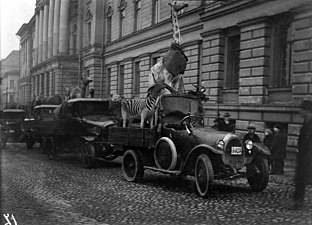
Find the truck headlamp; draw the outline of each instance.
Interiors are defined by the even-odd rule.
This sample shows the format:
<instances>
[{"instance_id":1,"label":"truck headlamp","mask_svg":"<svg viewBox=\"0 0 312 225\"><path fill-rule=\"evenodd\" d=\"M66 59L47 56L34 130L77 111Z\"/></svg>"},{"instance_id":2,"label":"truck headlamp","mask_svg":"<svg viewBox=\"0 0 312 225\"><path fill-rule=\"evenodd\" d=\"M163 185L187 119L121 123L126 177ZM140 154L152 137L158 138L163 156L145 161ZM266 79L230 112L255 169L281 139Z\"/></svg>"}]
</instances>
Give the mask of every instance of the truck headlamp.
<instances>
[{"instance_id":1,"label":"truck headlamp","mask_svg":"<svg viewBox=\"0 0 312 225\"><path fill-rule=\"evenodd\" d=\"M247 152L252 153L250 152L253 147L253 142L251 140L247 140L246 142L245 140L245 146L249 151Z\"/></svg>"},{"instance_id":2,"label":"truck headlamp","mask_svg":"<svg viewBox=\"0 0 312 225\"><path fill-rule=\"evenodd\" d=\"M219 140L219 142L218 140L216 144L218 148L223 149L224 149L225 143L223 140Z\"/></svg>"}]
</instances>

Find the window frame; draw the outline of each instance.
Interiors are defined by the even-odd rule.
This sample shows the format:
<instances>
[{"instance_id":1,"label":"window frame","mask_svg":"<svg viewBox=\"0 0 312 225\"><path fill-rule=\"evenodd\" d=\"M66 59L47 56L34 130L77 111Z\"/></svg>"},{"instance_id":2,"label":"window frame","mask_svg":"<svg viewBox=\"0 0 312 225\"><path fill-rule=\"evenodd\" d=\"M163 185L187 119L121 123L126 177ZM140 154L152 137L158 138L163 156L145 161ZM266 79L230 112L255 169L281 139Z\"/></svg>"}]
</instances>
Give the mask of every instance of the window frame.
<instances>
[{"instance_id":1,"label":"window frame","mask_svg":"<svg viewBox=\"0 0 312 225\"><path fill-rule=\"evenodd\" d=\"M125 70L125 66L123 62L122 62L118 64L118 89L117 87L118 91L119 96L120 95L124 95L124 86Z\"/></svg>"},{"instance_id":2,"label":"window frame","mask_svg":"<svg viewBox=\"0 0 312 225\"><path fill-rule=\"evenodd\" d=\"M293 17L289 13L282 14L271 17L271 34L270 39L271 37L270 60L270 71L269 84L270 88L287 88L291 87L292 83L292 54L293 48L291 39L291 32L293 28L291 22ZM279 26L285 26L282 28ZM285 80L285 82L282 81Z\"/></svg>"},{"instance_id":3,"label":"window frame","mask_svg":"<svg viewBox=\"0 0 312 225\"><path fill-rule=\"evenodd\" d=\"M240 29L237 27L233 27L225 31L225 50L224 71L224 89L238 89L239 87L239 80L240 60ZM236 51L236 56L233 57L238 57L237 59L238 65L239 66L235 67L235 60L232 60L232 55L231 53ZM234 43L237 38L239 39L238 43L239 47L235 46L234 45L234 50L233 47ZM234 76L232 76L233 72L234 70Z\"/></svg>"},{"instance_id":4,"label":"window frame","mask_svg":"<svg viewBox=\"0 0 312 225\"><path fill-rule=\"evenodd\" d=\"M141 0L136 0L135 3L134 11L135 9L134 16L134 31L139 31L141 28L141 17L142 13L141 6L142 3Z\"/></svg>"},{"instance_id":5,"label":"window frame","mask_svg":"<svg viewBox=\"0 0 312 225\"><path fill-rule=\"evenodd\" d=\"M132 74L133 78L133 96L139 96L140 92L140 79L141 67L141 63L140 59L135 59L133 63L133 76Z\"/></svg>"}]
</instances>

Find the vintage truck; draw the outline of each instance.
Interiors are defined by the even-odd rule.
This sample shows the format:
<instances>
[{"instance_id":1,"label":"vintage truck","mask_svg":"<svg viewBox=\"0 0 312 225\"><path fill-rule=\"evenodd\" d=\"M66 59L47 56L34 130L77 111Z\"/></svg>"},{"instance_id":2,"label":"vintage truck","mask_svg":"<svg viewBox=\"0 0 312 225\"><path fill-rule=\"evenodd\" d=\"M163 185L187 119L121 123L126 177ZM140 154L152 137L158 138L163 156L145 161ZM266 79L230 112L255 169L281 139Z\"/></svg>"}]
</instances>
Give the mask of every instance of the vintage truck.
<instances>
[{"instance_id":1,"label":"vintage truck","mask_svg":"<svg viewBox=\"0 0 312 225\"><path fill-rule=\"evenodd\" d=\"M25 111L21 109L6 109L0 112L0 143L1 148L5 148L7 141L10 141L19 142L23 141L24 137L22 130L23 130L23 124L25 116Z\"/></svg>"},{"instance_id":2,"label":"vintage truck","mask_svg":"<svg viewBox=\"0 0 312 225\"><path fill-rule=\"evenodd\" d=\"M120 144L125 151L122 161L122 169L124 177L127 181L134 182L138 182L143 178L144 170L149 170L183 177L188 175L195 177L196 189L199 195L206 198L213 189L215 179L232 179L245 177L253 190L258 191L265 189L269 180L268 157L270 153L268 149L259 143L253 143L249 140L244 144L239 136L231 132L226 132L203 126L203 110L202 101L197 97L189 95L166 95L161 98L160 117L160 123L156 128L149 131L140 130L127 132L127 136L121 132L115 134L113 143L116 147ZM133 143L134 138L142 139Z\"/></svg>"},{"instance_id":3,"label":"vintage truck","mask_svg":"<svg viewBox=\"0 0 312 225\"><path fill-rule=\"evenodd\" d=\"M53 126L50 127L50 135L46 137L46 139L44 147L50 159L59 159L60 154L68 152L80 154L85 152L85 148L90 148L89 145L95 146L95 150L97 151L96 160L106 159L111 159L119 155L112 155L112 152L116 150L111 146L103 142L99 143L98 139L106 140L105 136L109 127L114 125L120 123L119 119L110 108L110 103L109 99L87 98L75 98L65 101L54 110L53 121ZM82 156L83 162L87 167L91 167L93 161L89 162L88 157Z\"/></svg>"},{"instance_id":4,"label":"vintage truck","mask_svg":"<svg viewBox=\"0 0 312 225\"><path fill-rule=\"evenodd\" d=\"M58 105L43 104L34 107L32 115L24 120L24 128L26 145L28 149L32 148L35 143L38 142L40 143L40 148L43 153L45 148L44 146L48 137L53 134L54 120L53 122L54 111Z\"/></svg>"},{"instance_id":5,"label":"vintage truck","mask_svg":"<svg viewBox=\"0 0 312 225\"><path fill-rule=\"evenodd\" d=\"M146 128L130 127L124 128L115 123L110 126L94 123L88 123L88 128L94 135L89 137L85 136L82 155L84 164L88 167L93 167L94 163L104 151L106 159L113 158L118 155L123 155L122 162L122 170L125 180L132 182L138 182L142 180L145 170L150 170L170 175L184 177L188 175L194 177L198 194L203 197L207 197L213 189L214 184L214 180L223 179L246 178L249 184L253 190L258 191L265 189L269 180L268 157L270 153L268 149L259 143L253 143L249 140L243 143L240 137L232 132L221 131L208 127L203 127L203 96L201 91L199 94L193 93L163 95L160 101L158 124L152 128Z\"/></svg>"}]
</instances>

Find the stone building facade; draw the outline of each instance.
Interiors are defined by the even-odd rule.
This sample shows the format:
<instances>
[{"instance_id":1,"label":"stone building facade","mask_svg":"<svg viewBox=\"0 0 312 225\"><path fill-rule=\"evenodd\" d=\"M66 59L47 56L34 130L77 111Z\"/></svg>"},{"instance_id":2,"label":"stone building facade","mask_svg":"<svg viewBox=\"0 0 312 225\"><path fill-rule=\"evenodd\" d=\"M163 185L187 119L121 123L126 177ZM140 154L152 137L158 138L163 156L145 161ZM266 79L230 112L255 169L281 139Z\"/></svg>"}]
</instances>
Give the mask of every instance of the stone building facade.
<instances>
[{"instance_id":1,"label":"stone building facade","mask_svg":"<svg viewBox=\"0 0 312 225\"><path fill-rule=\"evenodd\" d=\"M4 59L0 61L0 71L1 85L0 106L0 110L7 108L13 107L17 107L18 103L18 92L19 70L19 51L15 50L14 50Z\"/></svg>"},{"instance_id":2,"label":"stone building facade","mask_svg":"<svg viewBox=\"0 0 312 225\"><path fill-rule=\"evenodd\" d=\"M179 18L183 49L189 60L183 79L186 90L192 90L192 84L203 84L210 99L206 104L205 125L211 125L216 116L228 112L236 122L236 131L240 134L244 134L249 123L255 124L257 133L262 137L264 128L272 128L274 124L281 123L288 135L288 148L290 152L295 151L298 134L302 121L298 114L298 103L304 99L312 99L312 6L310 0L250 0L206 1L184 1L190 5L180 13ZM117 92L128 98L144 98L148 87L148 71L166 52L171 43L172 35L169 0L87 0L38 0L34 17L33 64L30 70L31 76L31 95L39 95L50 96L57 93L63 96L70 87L78 83L81 76L90 76L94 79L90 86L95 88L95 97L107 97Z\"/></svg>"}]
</instances>

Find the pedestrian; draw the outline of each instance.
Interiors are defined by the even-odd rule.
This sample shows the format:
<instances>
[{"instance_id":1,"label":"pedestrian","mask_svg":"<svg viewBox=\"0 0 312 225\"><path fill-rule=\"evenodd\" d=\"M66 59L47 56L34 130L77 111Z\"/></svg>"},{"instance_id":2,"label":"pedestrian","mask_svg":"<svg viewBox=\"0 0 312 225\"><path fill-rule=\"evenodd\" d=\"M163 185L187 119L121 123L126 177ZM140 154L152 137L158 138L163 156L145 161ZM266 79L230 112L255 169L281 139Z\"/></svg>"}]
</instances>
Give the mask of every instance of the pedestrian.
<instances>
[{"instance_id":1,"label":"pedestrian","mask_svg":"<svg viewBox=\"0 0 312 225\"><path fill-rule=\"evenodd\" d=\"M284 160L286 157L286 156L287 136L284 131L284 130L280 124L276 124L274 127L274 135L273 139L271 156L272 162L272 167L271 174L284 174Z\"/></svg>"},{"instance_id":2,"label":"pedestrian","mask_svg":"<svg viewBox=\"0 0 312 225\"><path fill-rule=\"evenodd\" d=\"M304 122L299 134L298 145L297 163L296 167L295 180L294 178L295 184L295 191L293 197L293 201L290 206L290 209L299 209L303 207L305 191L305 187L307 184L311 184L312 170L312 101L306 100L301 102L300 109L301 107L300 116L304 118Z\"/></svg>"},{"instance_id":3,"label":"pedestrian","mask_svg":"<svg viewBox=\"0 0 312 225\"><path fill-rule=\"evenodd\" d=\"M268 147L268 148L272 154L272 150L273 138L274 138L273 133L271 129L265 129L264 134L263 144ZM272 168L272 160L271 156L269 156L268 160L269 166L270 171Z\"/></svg>"},{"instance_id":4,"label":"pedestrian","mask_svg":"<svg viewBox=\"0 0 312 225\"><path fill-rule=\"evenodd\" d=\"M248 133L244 135L243 140L244 144L246 142L244 141L251 140L253 142L260 142L260 137L256 134L255 133L256 128L255 127L253 124L251 124L247 127Z\"/></svg>"}]
</instances>

